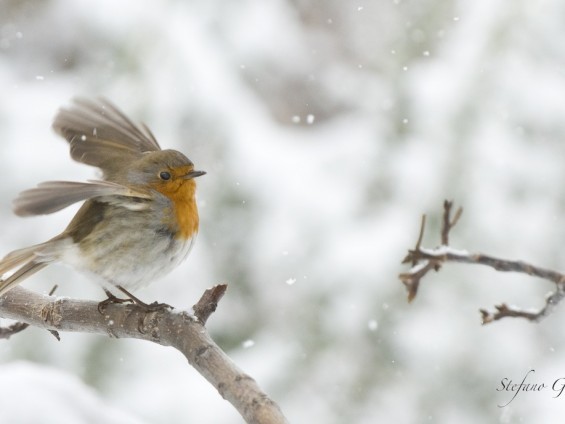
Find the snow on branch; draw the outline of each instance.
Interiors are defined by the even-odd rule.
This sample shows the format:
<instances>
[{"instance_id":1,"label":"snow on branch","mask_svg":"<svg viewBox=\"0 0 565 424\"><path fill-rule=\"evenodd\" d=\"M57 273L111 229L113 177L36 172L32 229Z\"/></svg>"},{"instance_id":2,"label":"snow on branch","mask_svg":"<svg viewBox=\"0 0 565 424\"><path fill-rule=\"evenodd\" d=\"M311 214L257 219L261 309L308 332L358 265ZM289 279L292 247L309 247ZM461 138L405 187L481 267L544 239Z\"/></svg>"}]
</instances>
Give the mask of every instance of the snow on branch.
<instances>
[{"instance_id":1,"label":"snow on branch","mask_svg":"<svg viewBox=\"0 0 565 424\"><path fill-rule=\"evenodd\" d=\"M0 338L7 338L30 325L48 330L57 337L59 332L74 332L93 333L116 338L135 338L173 347L181 352L192 366L216 388L222 397L232 403L247 423L260 424L278 424L287 422L278 405L263 392L252 378L239 369L225 353L212 340L205 327L206 320L214 312L219 301L227 289L227 285L218 285L206 291L193 308L194 314L176 309L161 308L151 311L134 304L110 304L104 308L103 313L98 310L98 302L55 297L41 294L19 287L15 287L0 298L0 317L16 320L18 323L4 329L0 329Z\"/></svg>"},{"instance_id":2,"label":"snow on branch","mask_svg":"<svg viewBox=\"0 0 565 424\"><path fill-rule=\"evenodd\" d=\"M410 250L402 263L411 265L411 269L407 272L399 274L399 278L405 286L408 292L408 302L412 301L416 296L422 279L430 270L439 271L445 262L455 262L485 265L499 271L523 273L550 281L555 285L554 291L549 294L546 298L544 307L536 311L528 311L505 304L496 305L494 311L480 310L483 325L507 317L519 317L537 322L551 313L556 305L565 298L565 275L556 271L532 265L519 260L515 261L498 258L480 253L470 253L466 251L453 249L449 245L449 233L458 221L462 213L462 208L458 208L452 217L453 202L445 200L442 224L440 233L441 245L433 249L423 248L421 245L423 238L426 221L425 214L422 218L419 236L414 249Z\"/></svg>"}]
</instances>

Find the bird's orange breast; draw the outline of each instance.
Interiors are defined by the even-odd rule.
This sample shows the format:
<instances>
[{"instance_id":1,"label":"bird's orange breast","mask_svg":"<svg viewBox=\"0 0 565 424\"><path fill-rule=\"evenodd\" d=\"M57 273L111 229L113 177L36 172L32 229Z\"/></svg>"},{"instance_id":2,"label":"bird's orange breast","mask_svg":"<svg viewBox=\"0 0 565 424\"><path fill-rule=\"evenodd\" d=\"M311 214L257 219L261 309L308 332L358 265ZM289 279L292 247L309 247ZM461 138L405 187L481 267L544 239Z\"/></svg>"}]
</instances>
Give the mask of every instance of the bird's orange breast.
<instances>
[{"instance_id":1,"label":"bird's orange breast","mask_svg":"<svg viewBox=\"0 0 565 424\"><path fill-rule=\"evenodd\" d=\"M155 187L157 191L169 198L172 204L172 213L166 216L165 222L173 232L176 232L176 237L180 239L186 240L194 236L198 230L199 224L199 219L195 196L196 186L195 182L192 180L177 179L174 181L169 181L164 184L160 184Z\"/></svg>"},{"instance_id":2,"label":"bird's orange breast","mask_svg":"<svg viewBox=\"0 0 565 424\"><path fill-rule=\"evenodd\" d=\"M191 180L183 181L183 183L179 189L179 190L169 195L174 205L174 215L177 221L178 229L177 237L186 240L194 236L198 230L199 224L199 218L195 196L195 182Z\"/></svg>"}]
</instances>

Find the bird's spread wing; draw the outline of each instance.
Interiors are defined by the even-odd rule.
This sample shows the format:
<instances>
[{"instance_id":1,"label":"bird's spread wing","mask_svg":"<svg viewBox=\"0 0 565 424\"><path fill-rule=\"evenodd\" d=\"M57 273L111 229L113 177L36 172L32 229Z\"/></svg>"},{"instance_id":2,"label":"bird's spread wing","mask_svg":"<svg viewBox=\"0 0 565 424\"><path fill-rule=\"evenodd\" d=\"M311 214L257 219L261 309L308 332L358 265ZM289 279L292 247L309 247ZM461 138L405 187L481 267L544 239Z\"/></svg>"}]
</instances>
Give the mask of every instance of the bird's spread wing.
<instances>
[{"instance_id":1,"label":"bird's spread wing","mask_svg":"<svg viewBox=\"0 0 565 424\"><path fill-rule=\"evenodd\" d=\"M116 183L105 181L91 181L84 183L78 182L56 181L49 181L41 183L35 188L22 192L14 201L14 212L20 216L40 215L53 213L65 208L72 204L92 198L108 196L122 196L140 199L147 199L151 197L148 194Z\"/></svg>"},{"instance_id":2,"label":"bird's spread wing","mask_svg":"<svg viewBox=\"0 0 565 424\"><path fill-rule=\"evenodd\" d=\"M135 125L130 119L111 103L104 99L91 100L78 98L70 108L62 108L58 113L53 123L54 130L69 142L72 158L79 162L98 167L104 170L112 169L138 157L145 152L156 151L160 150L160 146L151 132L145 125Z\"/></svg>"}]
</instances>

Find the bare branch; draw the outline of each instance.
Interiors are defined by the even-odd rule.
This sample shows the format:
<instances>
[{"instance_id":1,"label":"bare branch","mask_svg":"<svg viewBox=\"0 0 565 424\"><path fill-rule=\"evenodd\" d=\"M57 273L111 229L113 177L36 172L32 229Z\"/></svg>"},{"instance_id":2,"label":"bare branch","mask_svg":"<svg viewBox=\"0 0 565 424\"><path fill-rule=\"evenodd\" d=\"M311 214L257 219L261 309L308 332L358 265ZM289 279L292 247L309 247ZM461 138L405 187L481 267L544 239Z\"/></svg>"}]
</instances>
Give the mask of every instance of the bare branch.
<instances>
[{"instance_id":1,"label":"bare branch","mask_svg":"<svg viewBox=\"0 0 565 424\"><path fill-rule=\"evenodd\" d=\"M242 372L220 348L211 339L202 322L186 311L162 309L150 312L136 305L109 304L102 315L98 310L97 302L53 297L39 294L21 287L15 287L0 298L0 316L52 331L60 331L92 333L119 338L132 338L150 341L165 346L172 346L181 352L192 366L201 374L219 391L220 395L230 402L248 423L259 424L275 424L287 422L278 405L265 394L251 377ZM197 302L207 314L203 315L206 319L212 312L209 303L217 303L221 289L217 289L216 295Z\"/></svg>"},{"instance_id":2,"label":"bare branch","mask_svg":"<svg viewBox=\"0 0 565 424\"><path fill-rule=\"evenodd\" d=\"M540 267L518 260L507 260L479 253L471 254L465 251L460 251L444 246L434 249L420 249L417 256L421 259L427 259L442 262L455 262L477 264L488 266L498 271L523 273L544 279L556 284L563 284L565 281L565 275L553 270Z\"/></svg>"},{"instance_id":3,"label":"bare branch","mask_svg":"<svg viewBox=\"0 0 565 424\"><path fill-rule=\"evenodd\" d=\"M459 207L452 219L451 214L453 203L445 200L440 237L442 243L438 248L430 249L421 247L423 228L421 228L415 249L408 252L402 263L412 263L412 268L408 271L399 275L400 279L406 287L408 292L408 299L410 303L415 297L422 279L431 269L438 271L443 263L450 262L455 262L484 265L493 268L498 271L522 273L547 280L555 284L555 290L549 294L544 307L537 311L527 311L504 304L497 305L493 313L481 308L482 323L486 324L507 317L520 317L532 321L538 321L550 314L558 303L565 298L565 275L556 271L537 266L518 260L507 260L480 253L471 254L465 251L454 249L448 246L450 232L458 221L463 211Z\"/></svg>"},{"instance_id":4,"label":"bare branch","mask_svg":"<svg viewBox=\"0 0 565 424\"><path fill-rule=\"evenodd\" d=\"M480 313L482 318L482 325L507 317L521 317L533 322L537 322L549 315L557 304L565 297L565 292L563 289L563 285L557 285L558 289L554 292L550 293L546 298L546 303L544 307L537 311L525 311L518 308L511 307L505 304L495 305L496 312L491 312L484 309L480 309Z\"/></svg>"}]
</instances>

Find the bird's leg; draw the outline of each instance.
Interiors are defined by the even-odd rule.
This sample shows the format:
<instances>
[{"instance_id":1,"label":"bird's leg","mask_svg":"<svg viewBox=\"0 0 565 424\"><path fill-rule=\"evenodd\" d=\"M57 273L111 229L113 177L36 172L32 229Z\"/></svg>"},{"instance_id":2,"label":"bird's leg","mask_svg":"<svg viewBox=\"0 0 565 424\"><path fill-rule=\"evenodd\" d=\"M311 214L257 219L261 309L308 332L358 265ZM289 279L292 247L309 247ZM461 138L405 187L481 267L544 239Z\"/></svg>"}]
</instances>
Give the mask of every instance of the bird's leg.
<instances>
[{"instance_id":1,"label":"bird's leg","mask_svg":"<svg viewBox=\"0 0 565 424\"><path fill-rule=\"evenodd\" d=\"M116 287L126 295L134 304L142 308L147 312L155 312L160 311L166 309L173 309L172 306L165 303L161 303L155 302L148 304L140 300L140 299L133 295L127 290L121 286L117 285Z\"/></svg>"},{"instance_id":2,"label":"bird's leg","mask_svg":"<svg viewBox=\"0 0 565 424\"><path fill-rule=\"evenodd\" d=\"M98 311L102 314L103 314L107 306L111 304L136 303L133 299L129 298L124 299L116 297L113 293L108 290L104 288L104 291L108 297L108 298L98 303Z\"/></svg>"}]
</instances>

